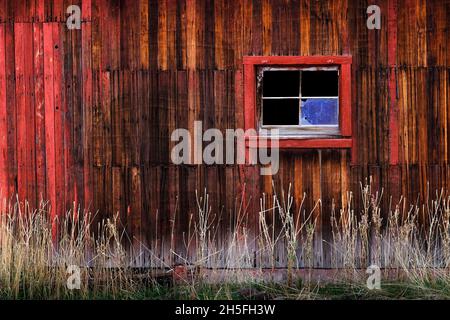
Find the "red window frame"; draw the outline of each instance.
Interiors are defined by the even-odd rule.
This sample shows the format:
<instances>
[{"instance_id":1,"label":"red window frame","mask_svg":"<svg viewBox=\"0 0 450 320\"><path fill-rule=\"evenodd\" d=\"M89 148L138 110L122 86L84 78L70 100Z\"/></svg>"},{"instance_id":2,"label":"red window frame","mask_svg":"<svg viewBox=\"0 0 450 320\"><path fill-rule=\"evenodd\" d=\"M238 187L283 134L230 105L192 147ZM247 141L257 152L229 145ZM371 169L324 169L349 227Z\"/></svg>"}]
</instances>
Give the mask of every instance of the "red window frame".
<instances>
[{"instance_id":1,"label":"red window frame","mask_svg":"<svg viewBox=\"0 0 450 320\"><path fill-rule=\"evenodd\" d=\"M339 87L339 125L341 134L339 138L293 138L279 139L279 148L352 148L351 101L351 70L352 56L246 56L243 58L244 70L244 122L245 130L252 129L256 129L257 125L256 94L256 67L276 65L281 66L336 66L340 68ZM247 137L251 140L259 137Z\"/></svg>"}]
</instances>

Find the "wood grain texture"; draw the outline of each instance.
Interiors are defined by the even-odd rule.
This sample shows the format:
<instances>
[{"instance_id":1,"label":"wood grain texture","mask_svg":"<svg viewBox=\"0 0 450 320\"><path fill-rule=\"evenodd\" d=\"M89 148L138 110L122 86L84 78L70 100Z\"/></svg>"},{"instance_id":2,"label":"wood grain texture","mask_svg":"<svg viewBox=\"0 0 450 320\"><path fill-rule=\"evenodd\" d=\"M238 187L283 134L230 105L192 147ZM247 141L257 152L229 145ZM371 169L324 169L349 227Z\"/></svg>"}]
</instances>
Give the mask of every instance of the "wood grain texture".
<instances>
[{"instance_id":1,"label":"wood grain texture","mask_svg":"<svg viewBox=\"0 0 450 320\"><path fill-rule=\"evenodd\" d=\"M381 30L368 30L366 24L368 3L364 0L290 0L237 1L179 0L99 0L55 1L51 0L15 1L0 0L0 189L3 197L12 198L16 194L36 206L40 199L48 200L54 217L78 206L98 213L98 218L117 215L136 247L144 243L160 258L159 265L180 262L171 249L193 257L196 249L185 242L197 212L195 196L207 188L212 209L219 222L215 246L226 246L231 229L230 224L236 216L236 201L244 194L244 204L248 207L249 237L259 233L257 219L261 192L272 195L272 179L277 191L287 190L291 182L297 208L305 193L304 210L308 213L320 197L323 203L312 212L318 227L314 265L328 268L333 261L326 243L330 238L330 211L346 205L349 189L353 192L355 213L361 206L359 182L372 175L373 190L383 190L397 201L402 194L408 202L425 199L426 194L450 186L450 68L448 44L450 0L377 0L370 3L380 6L382 14ZM254 88L244 86L246 76L253 71L245 65L244 56L278 62L281 55L291 56L294 63L302 56L335 56L352 55L350 105L353 120L344 126L346 134L351 130L353 141L345 140L338 146L324 143L318 148L287 149L280 152L280 172L272 177L261 177L257 166L185 164L177 167L170 162L171 132L177 128L186 128L193 135L195 121L203 121L203 128L245 128L255 119L244 118L245 95L254 94ZM82 13L82 30L68 30L65 25L69 4L81 5ZM250 265L268 264L257 259L258 244L250 241L252 252ZM281 252L277 257L277 266L285 264L287 258ZM387 197L381 205L388 208Z\"/></svg>"}]
</instances>

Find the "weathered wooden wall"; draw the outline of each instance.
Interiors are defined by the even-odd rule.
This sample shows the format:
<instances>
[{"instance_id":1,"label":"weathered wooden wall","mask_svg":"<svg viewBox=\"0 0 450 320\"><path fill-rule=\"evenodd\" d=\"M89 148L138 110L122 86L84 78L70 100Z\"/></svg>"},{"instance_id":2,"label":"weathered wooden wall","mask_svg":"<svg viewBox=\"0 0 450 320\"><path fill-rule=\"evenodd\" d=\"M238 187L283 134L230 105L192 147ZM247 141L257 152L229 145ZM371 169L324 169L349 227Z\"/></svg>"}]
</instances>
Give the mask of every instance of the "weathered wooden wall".
<instances>
[{"instance_id":1,"label":"weathered wooden wall","mask_svg":"<svg viewBox=\"0 0 450 320\"><path fill-rule=\"evenodd\" d=\"M174 165L170 163L170 134L174 128L184 127L193 130L193 120L202 120L205 128L212 127L222 129L243 127L243 74L242 57L246 55L352 55L352 95L354 146L352 150L310 150L282 152L280 172L274 177L276 186L287 188L291 182L297 200L307 193L306 207L311 208L315 199L322 198L322 207L315 212L324 241L330 238L330 217L332 198L338 208L345 202L346 190L353 190L358 200L359 182L369 175L373 176L375 189L383 188L397 200L401 193L411 202L426 195L428 182L431 190L450 187L450 99L449 0L260 0L158 0L123 1L115 0L0 0L0 186L3 196L10 197L16 194L34 204L41 199L49 199L55 215L77 206L100 212L98 217L107 217L118 211L130 237L148 239L151 247L158 238L157 254L168 261L173 216L176 211L174 244L182 252L183 232L187 231L190 214L195 211L195 190L208 189L212 209L224 222L218 232L220 241L224 241L235 200L244 189L247 197L251 195L250 210L251 231L256 232L260 193L271 194L271 177L261 177L255 167ZM82 30L67 30L65 9L73 3L82 7ZM380 5L382 12L382 30L368 30L366 8L371 4ZM316 261L317 266L328 266L325 252ZM318 239L317 247L327 245Z\"/></svg>"}]
</instances>

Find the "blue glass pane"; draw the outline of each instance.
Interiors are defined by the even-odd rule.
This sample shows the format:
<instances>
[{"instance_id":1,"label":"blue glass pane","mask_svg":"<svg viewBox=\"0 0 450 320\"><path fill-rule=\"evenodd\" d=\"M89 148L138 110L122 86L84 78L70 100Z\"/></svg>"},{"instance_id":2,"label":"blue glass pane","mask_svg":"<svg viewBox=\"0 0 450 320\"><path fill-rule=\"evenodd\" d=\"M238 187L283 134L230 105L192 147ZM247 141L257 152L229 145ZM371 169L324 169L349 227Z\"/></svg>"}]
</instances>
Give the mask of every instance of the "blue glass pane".
<instances>
[{"instance_id":1,"label":"blue glass pane","mask_svg":"<svg viewBox=\"0 0 450 320\"><path fill-rule=\"evenodd\" d=\"M338 125L338 99L330 98L321 98L319 99L302 99L301 106L301 125Z\"/></svg>"}]
</instances>

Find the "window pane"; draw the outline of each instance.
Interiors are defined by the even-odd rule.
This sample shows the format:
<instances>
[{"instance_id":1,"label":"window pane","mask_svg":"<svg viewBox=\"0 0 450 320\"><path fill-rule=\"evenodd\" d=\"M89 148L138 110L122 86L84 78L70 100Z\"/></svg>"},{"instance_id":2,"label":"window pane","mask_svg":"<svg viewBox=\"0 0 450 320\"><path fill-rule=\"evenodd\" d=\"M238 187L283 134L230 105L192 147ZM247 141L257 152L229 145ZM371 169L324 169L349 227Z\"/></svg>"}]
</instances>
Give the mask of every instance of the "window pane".
<instances>
[{"instance_id":1,"label":"window pane","mask_svg":"<svg viewBox=\"0 0 450 320\"><path fill-rule=\"evenodd\" d=\"M317 99L302 99L301 106L301 125L338 125L338 99L323 99L319 98Z\"/></svg>"},{"instance_id":2,"label":"window pane","mask_svg":"<svg viewBox=\"0 0 450 320\"><path fill-rule=\"evenodd\" d=\"M298 97L300 88L300 71L264 71L263 78L263 97Z\"/></svg>"},{"instance_id":3,"label":"window pane","mask_svg":"<svg viewBox=\"0 0 450 320\"><path fill-rule=\"evenodd\" d=\"M302 71L302 97L319 97L338 96L338 71Z\"/></svg>"},{"instance_id":4,"label":"window pane","mask_svg":"<svg viewBox=\"0 0 450 320\"><path fill-rule=\"evenodd\" d=\"M299 99L264 99L262 103L263 103L263 125L299 125Z\"/></svg>"}]
</instances>

